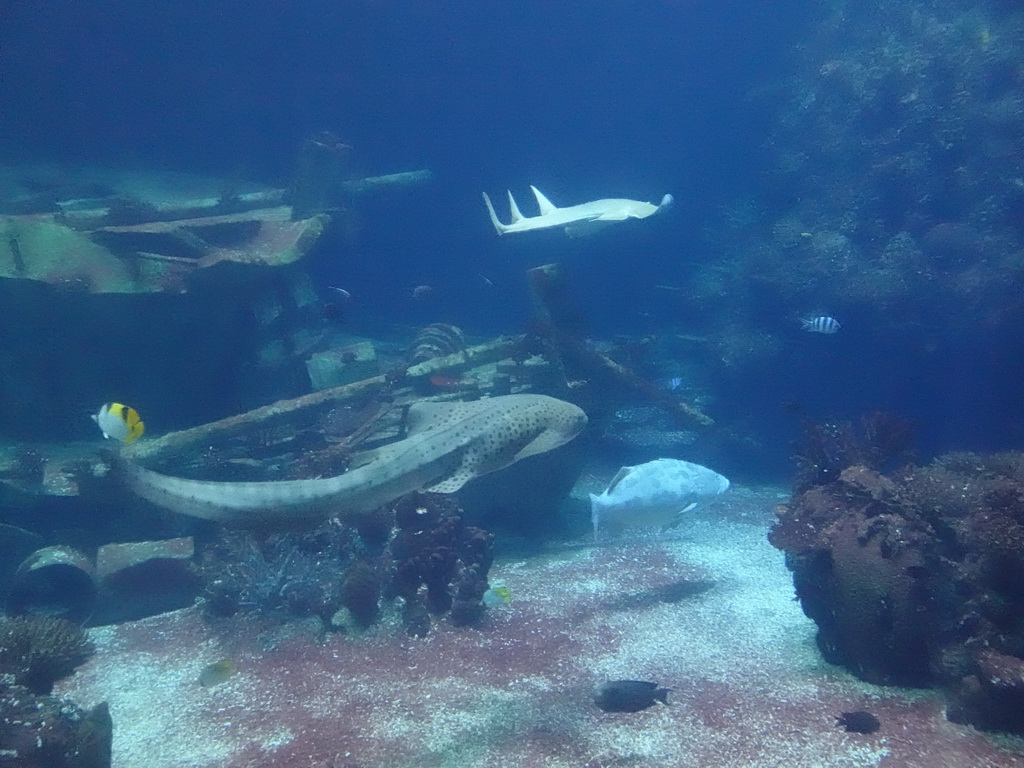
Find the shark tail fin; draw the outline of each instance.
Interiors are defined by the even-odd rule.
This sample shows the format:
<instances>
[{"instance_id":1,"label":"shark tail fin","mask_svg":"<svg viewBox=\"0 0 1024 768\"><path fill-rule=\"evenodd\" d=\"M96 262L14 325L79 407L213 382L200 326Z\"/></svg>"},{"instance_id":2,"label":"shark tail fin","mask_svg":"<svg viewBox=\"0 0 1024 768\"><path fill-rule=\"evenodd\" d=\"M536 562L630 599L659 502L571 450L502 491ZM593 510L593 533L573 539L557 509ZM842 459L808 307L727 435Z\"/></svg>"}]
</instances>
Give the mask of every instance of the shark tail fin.
<instances>
[{"instance_id":1,"label":"shark tail fin","mask_svg":"<svg viewBox=\"0 0 1024 768\"><path fill-rule=\"evenodd\" d=\"M483 198L485 202L491 221L499 235L505 234L507 227L499 221L489 196L485 193L483 193Z\"/></svg>"},{"instance_id":2,"label":"shark tail fin","mask_svg":"<svg viewBox=\"0 0 1024 768\"><path fill-rule=\"evenodd\" d=\"M511 215L512 223L518 222L524 219L524 217L520 211L510 191L508 191L508 196Z\"/></svg>"},{"instance_id":3,"label":"shark tail fin","mask_svg":"<svg viewBox=\"0 0 1024 768\"><path fill-rule=\"evenodd\" d=\"M549 214L557 210L557 207L553 204L535 187L531 185L531 189L533 192L539 207L541 215Z\"/></svg>"}]
</instances>

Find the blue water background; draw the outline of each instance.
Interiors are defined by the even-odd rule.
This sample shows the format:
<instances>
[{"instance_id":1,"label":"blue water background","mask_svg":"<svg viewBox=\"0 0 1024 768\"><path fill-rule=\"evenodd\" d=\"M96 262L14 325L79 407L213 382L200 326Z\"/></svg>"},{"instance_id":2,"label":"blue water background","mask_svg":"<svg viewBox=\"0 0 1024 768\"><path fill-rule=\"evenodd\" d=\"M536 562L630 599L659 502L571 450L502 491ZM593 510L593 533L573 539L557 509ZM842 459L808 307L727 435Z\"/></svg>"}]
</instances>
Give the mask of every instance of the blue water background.
<instances>
[{"instance_id":1,"label":"blue water background","mask_svg":"<svg viewBox=\"0 0 1024 768\"><path fill-rule=\"evenodd\" d=\"M708 239L729 203L768 194L773 102L750 95L790 74L795 46L804 42L816 18L814 3L613 1L547 2L60 2L9 3L4 12L0 132L4 159L165 168L288 183L302 137L330 129L355 148L357 170L370 174L429 168L436 174L433 184L360 202L358 238L326 240L338 258L318 261L318 281L343 286L358 298L354 329L388 320L418 325L444 319L481 334L519 331L529 314L523 269L553 260L565 263L595 338L624 333L700 332L718 323L702 306L666 299L653 285L685 285L701 264L720 257ZM779 405L792 401L817 418L851 418L877 407L917 419L924 455L954 448L996 449L1020 444L1022 420L1020 326L947 337L940 314L914 332L898 326L900 308L853 308L836 338L802 334L796 321L809 307L761 307L754 302L739 309L741 322L782 334L786 345L779 356L715 382L714 412L750 422L767 439L760 456L766 468L784 466L796 426ZM532 183L558 205L618 196L657 201L668 191L678 202L669 214L581 241L560 234L498 238L487 219L479 193L490 192L504 218L508 188L528 214ZM410 300L411 287L433 285L437 296L428 306Z\"/></svg>"}]
</instances>

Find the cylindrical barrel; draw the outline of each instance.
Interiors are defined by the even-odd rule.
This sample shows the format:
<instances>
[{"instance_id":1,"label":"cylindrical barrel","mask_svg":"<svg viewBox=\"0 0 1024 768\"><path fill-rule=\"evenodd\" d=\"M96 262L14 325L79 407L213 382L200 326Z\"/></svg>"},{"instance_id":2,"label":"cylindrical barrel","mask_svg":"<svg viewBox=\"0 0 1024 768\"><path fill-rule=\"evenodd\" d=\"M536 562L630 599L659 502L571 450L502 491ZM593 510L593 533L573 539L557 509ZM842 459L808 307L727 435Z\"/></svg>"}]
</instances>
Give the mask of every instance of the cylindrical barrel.
<instances>
[{"instance_id":1,"label":"cylindrical barrel","mask_svg":"<svg viewBox=\"0 0 1024 768\"><path fill-rule=\"evenodd\" d=\"M25 614L54 616L78 623L84 623L92 614L96 604L97 594L93 565L87 556L68 546L51 546L37 550L22 562L13 577L7 600L7 612L13 615Z\"/></svg>"}]
</instances>

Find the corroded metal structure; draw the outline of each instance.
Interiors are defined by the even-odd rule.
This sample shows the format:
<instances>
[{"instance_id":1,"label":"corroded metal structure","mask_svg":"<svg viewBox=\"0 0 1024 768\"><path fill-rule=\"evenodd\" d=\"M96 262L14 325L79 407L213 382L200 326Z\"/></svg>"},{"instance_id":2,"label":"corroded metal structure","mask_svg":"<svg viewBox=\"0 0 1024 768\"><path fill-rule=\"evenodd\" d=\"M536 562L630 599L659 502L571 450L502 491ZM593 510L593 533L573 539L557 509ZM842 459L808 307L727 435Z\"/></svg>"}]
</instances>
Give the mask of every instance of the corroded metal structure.
<instances>
[{"instance_id":1,"label":"corroded metal structure","mask_svg":"<svg viewBox=\"0 0 1024 768\"><path fill-rule=\"evenodd\" d=\"M298 215L290 202L297 190L267 189L202 196L157 191L137 194L94 185L69 184L26 197L0 199L0 439L55 442L89 437L89 424L80 418L111 398L129 400L170 427L212 420L302 388L288 385L290 372L316 344L323 326L317 293L302 263L337 214L354 205L359 196L430 180L428 170L343 181L336 193L344 196L344 205ZM182 403L190 414L183 420Z\"/></svg>"}]
</instances>

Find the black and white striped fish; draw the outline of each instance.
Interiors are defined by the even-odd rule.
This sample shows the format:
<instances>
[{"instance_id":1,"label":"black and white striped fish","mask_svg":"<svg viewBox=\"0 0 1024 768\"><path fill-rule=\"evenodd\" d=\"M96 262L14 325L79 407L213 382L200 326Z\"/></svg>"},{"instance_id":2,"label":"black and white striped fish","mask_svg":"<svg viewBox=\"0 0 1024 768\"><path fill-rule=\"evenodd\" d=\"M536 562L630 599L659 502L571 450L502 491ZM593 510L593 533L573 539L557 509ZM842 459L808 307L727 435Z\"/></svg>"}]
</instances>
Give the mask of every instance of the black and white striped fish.
<instances>
[{"instance_id":1,"label":"black and white striped fish","mask_svg":"<svg viewBox=\"0 0 1024 768\"><path fill-rule=\"evenodd\" d=\"M834 334L840 330L841 325L835 318L828 316L820 316L801 320L802 329L809 332L825 334Z\"/></svg>"}]
</instances>

